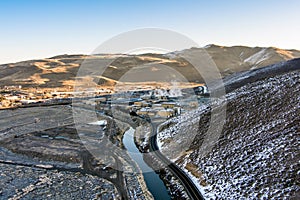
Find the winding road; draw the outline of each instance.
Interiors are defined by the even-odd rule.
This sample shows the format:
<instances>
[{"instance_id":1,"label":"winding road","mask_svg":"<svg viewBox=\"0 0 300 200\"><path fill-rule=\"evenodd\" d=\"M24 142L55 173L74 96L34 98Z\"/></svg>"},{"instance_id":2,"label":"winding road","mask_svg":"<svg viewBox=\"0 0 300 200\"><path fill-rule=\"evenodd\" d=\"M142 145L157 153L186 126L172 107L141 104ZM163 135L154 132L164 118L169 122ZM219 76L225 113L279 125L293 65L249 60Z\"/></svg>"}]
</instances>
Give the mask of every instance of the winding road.
<instances>
[{"instance_id":1,"label":"winding road","mask_svg":"<svg viewBox=\"0 0 300 200\"><path fill-rule=\"evenodd\" d=\"M172 174L180 180L190 198L190 199L199 200L205 199L204 198L200 192L197 187L189 177L177 166L169 160L161 153L159 149L156 141L157 137L157 124L152 123L152 133L150 139L150 151L154 153L153 155L159 160L163 163L165 164Z\"/></svg>"}]
</instances>

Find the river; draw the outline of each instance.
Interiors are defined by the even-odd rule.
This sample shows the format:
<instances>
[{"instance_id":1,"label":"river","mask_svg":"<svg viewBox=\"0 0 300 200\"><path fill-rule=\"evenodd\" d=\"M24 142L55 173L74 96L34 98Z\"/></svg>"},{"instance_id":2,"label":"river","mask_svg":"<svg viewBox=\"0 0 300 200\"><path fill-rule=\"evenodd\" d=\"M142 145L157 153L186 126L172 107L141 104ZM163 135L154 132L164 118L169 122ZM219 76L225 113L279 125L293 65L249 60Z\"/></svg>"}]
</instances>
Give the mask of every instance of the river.
<instances>
[{"instance_id":1,"label":"river","mask_svg":"<svg viewBox=\"0 0 300 200\"><path fill-rule=\"evenodd\" d=\"M145 162L143 159L143 155L139 151L134 142L134 133L135 129L131 128L129 130L125 132L123 139L123 143L126 148L127 149L130 156L138 165L142 171L143 173L144 179L149 190L155 199L159 200L160 199L166 200L170 200L171 198L166 187L163 182L159 177L159 175L154 172Z\"/></svg>"}]
</instances>

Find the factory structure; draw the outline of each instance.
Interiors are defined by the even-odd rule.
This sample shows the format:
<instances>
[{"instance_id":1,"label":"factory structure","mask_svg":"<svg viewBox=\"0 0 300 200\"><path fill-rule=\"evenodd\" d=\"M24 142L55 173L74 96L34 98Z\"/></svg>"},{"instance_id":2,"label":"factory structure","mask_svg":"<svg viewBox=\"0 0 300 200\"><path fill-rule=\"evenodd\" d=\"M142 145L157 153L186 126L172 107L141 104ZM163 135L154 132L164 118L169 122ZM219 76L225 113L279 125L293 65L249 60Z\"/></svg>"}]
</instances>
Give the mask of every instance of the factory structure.
<instances>
[{"instance_id":1,"label":"factory structure","mask_svg":"<svg viewBox=\"0 0 300 200\"><path fill-rule=\"evenodd\" d=\"M106 114L112 109L116 108L121 109L124 111L128 111L131 115L134 115L143 117L147 116L148 117L168 118L172 117L177 116L189 109L194 109L200 105L198 104L210 95L206 86L200 86L195 88L191 89L187 92L179 90L175 92L171 90L158 90L136 91L131 92L131 91L110 95L103 96L93 99L89 100L88 104L92 104L96 106L98 110Z\"/></svg>"}]
</instances>

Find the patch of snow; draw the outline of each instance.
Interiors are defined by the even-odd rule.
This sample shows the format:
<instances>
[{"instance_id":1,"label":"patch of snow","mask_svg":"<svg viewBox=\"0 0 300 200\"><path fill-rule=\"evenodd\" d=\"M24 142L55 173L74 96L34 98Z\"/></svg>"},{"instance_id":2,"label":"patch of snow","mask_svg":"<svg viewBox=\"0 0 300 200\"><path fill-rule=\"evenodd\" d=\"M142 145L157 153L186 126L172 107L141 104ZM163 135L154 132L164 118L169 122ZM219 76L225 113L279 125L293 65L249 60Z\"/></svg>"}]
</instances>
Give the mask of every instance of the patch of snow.
<instances>
[{"instance_id":1,"label":"patch of snow","mask_svg":"<svg viewBox=\"0 0 300 200\"><path fill-rule=\"evenodd\" d=\"M99 121L88 123L90 125L95 125L102 126L106 126L107 124L107 120L101 120Z\"/></svg>"},{"instance_id":2,"label":"patch of snow","mask_svg":"<svg viewBox=\"0 0 300 200\"><path fill-rule=\"evenodd\" d=\"M244 60L244 62L249 63L252 65L256 65L270 58L271 56L270 52L267 52L267 49L262 49L262 50L253 55L248 58ZM256 66L252 67L252 68L256 68L254 67Z\"/></svg>"}]
</instances>

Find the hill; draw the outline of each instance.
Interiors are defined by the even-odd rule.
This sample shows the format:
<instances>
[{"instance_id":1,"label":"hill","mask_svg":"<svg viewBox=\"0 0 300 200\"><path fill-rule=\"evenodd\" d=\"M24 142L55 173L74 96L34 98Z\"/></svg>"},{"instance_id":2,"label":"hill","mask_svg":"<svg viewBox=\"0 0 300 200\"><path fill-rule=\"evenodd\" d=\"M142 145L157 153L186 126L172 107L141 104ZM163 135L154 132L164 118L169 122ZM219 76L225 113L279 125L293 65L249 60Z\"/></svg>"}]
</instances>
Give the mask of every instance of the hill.
<instances>
[{"instance_id":1,"label":"hill","mask_svg":"<svg viewBox=\"0 0 300 200\"><path fill-rule=\"evenodd\" d=\"M92 73L86 77L82 77L83 80L88 79L94 80L95 84L108 85L115 85L120 78L130 70L134 68L133 75L136 78L140 73L145 74L153 73L153 76L158 76L163 69L159 66L164 65L175 70L184 76L188 81L202 83L203 81L196 71L186 60L182 58L183 55L187 56L196 57L202 52L196 48L192 48L181 51L164 54L123 55L111 55L107 54L99 55L61 55L45 59L33 60L15 63L0 65L0 87L7 86L17 86L21 85L24 88L64 88L68 89L72 88L79 68L83 62L87 62L91 65L94 65L93 70L97 71L99 63L110 63L109 67L104 72L102 77L97 77ZM223 77L238 72L253 69L283 61L289 60L295 58L300 57L300 51L294 50L284 50L271 47L267 48L255 47L255 48L240 46L226 47L214 45L209 45L204 48L216 64L220 71ZM152 67L144 67L149 64Z\"/></svg>"},{"instance_id":2,"label":"hill","mask_svg":"<svg viewBox=\"0 0 300 200\"><path fill-rule=\"evenodd\" d=\"M177 118L171 119L164 124L164 129L158 134L158 141L164 154L178 164L194 181L202 191L203 195L208 198L219 199L299 199L300 190L299 175L299 124L300 120L299 116L300 108L299 100L300 88L300 59L295 59L255 70L236 74L229 78L225 78L225 87L230 92L226 94L226 101L214 101L209 105L200 107L195 111L184 114ZM214 136L207 133L210 122L216 129L220 125L220 121L209 122L212 104L219 107L227 105L226 120L219 137L214 141L211 151L204 152L209 146L208 144ZM192 138L191 145L187 147L187 142Z\"/></svg>"}]
</instances>

